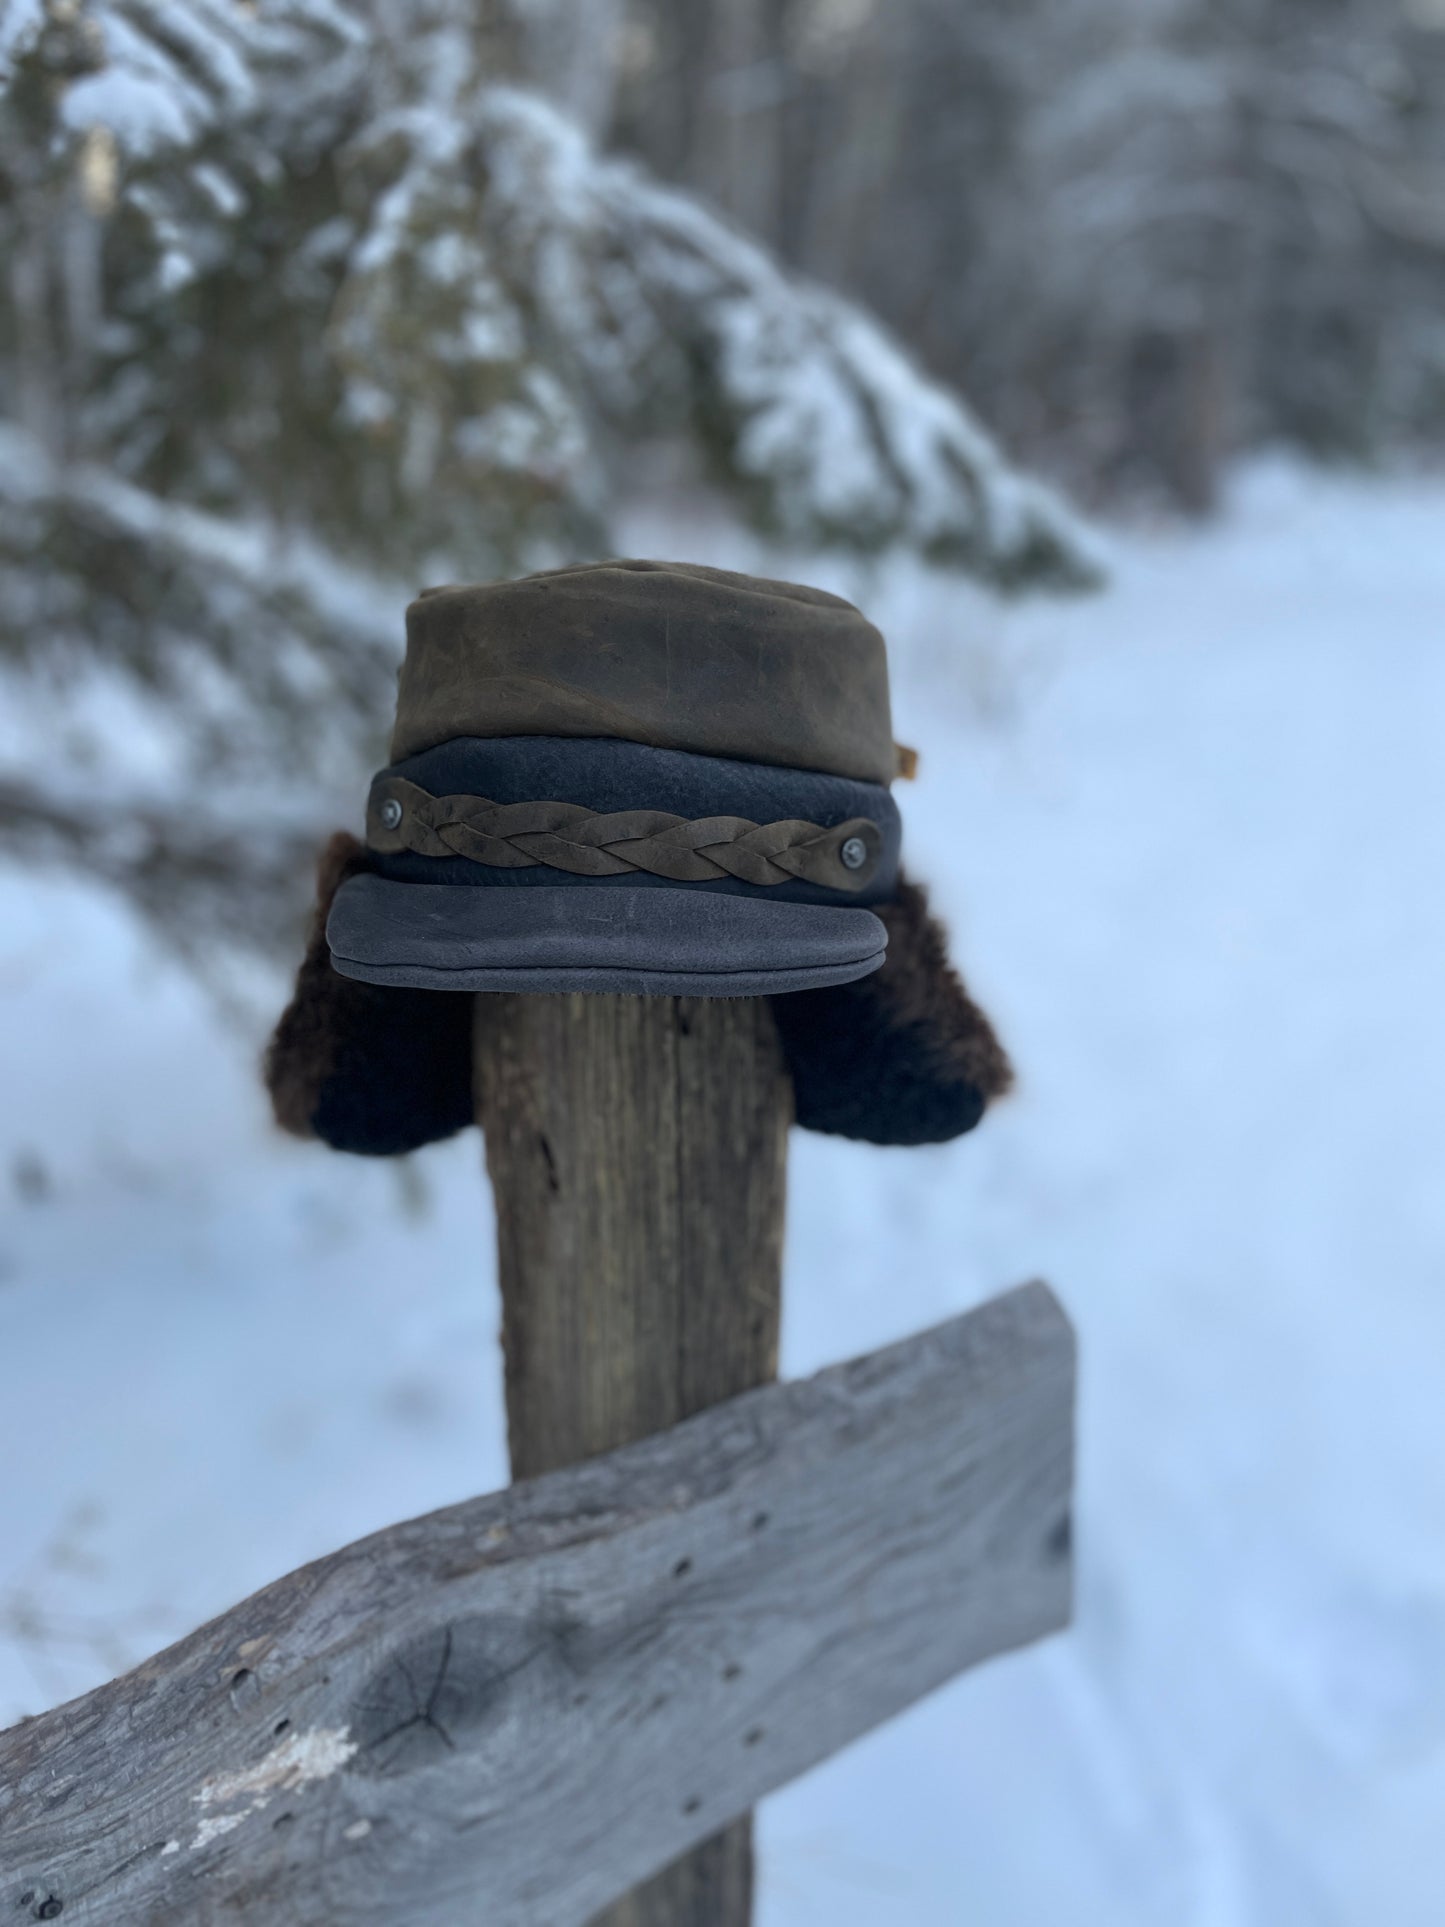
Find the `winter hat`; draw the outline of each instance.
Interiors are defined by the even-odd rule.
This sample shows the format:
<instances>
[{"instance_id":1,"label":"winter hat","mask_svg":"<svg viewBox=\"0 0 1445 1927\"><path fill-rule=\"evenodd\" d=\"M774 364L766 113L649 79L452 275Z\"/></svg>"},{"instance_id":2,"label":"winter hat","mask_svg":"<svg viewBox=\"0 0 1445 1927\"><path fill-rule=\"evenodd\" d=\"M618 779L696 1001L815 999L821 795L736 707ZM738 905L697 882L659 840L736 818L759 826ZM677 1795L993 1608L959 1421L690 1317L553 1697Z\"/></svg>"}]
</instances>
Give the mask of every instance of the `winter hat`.
<instances>
[{"instance_id":1,"label":"winter hat","mask_svg":"<svg viewBox=\"0 0 1445 1927\"><path fill-rule=\"evenodd\" d=\"M846 982L881 965L887 933L867 906L890 896L898 877L899 817L888 788L896 769L883 638L849 603L820 591L693 566L609 561L502 583L431 590L411 605L390 765L373 781L366 817L372 871L341 888L327 930L336 970L369 983L427 989L624 992L715 996L772 994Z\"/></svg>"},{"instance_id":2,"label":"winter hat","mask_svg":"<svg viewBox=\"0 0 1445 1927\"><path fill-rule=\"evenodd\" d=\"M266 1071L279 1120L346 1150L390 1154L451 1134L471 1119L470 1000L455 990L770 996L793 1078L798 1123L881 1143L933 1142L970 1128L1011 1075L993 1031L954 973L922 892L899 875L900 818L888 788L897 770L883 638L850 603L821 591L693 565L616 561L545 572L515 582L427 591L411 606L390 762L370 787L365 846L338 836L323 859L320 913L293 1000L273 1039Z\"/></svg>"}]
</instances>

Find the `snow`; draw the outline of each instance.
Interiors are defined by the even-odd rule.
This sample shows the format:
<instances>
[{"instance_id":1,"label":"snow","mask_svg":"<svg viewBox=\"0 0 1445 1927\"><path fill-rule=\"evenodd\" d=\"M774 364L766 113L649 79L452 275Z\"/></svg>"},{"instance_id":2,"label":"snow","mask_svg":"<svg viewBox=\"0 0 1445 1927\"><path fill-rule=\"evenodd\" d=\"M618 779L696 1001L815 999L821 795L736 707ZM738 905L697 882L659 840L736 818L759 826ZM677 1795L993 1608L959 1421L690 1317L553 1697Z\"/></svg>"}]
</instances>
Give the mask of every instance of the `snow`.
<instances>
[{"instance_id":1,"label":"snow","mask_svg":"<svg viewBox=\"0 0 1445 1927\"><path fill-rule=\"evenodd\" d=\"M911 562L859 567L781 555L675 503L632 510L628 548L788 570L858 593L894 641L899 736L922 749L921 780L901 790L912 868L932 880L970 978L1017 1055L1020 1092L960 1145L898 1153L798 1137L793 1152L784 1354L795 1375L917 1329L1031 1274L1050 1278L1082 1334L1078 1624L1070 1635L971 1674L769 1802L763 1813L761 1927L1326 1927L1435 1927L1445 1912L1445 1459L1438 1448L1445 1359L1445 1029L1437 1013L1445 923L1444 484L1323 480L1266 464L1243 477L1222 527L1118 536L1114 590L1082 603L1003 606ZM499 1484L505 1478L489 1206L470 1138L394 1167L346 1160L272 1137L255 1083L254 1050L110 900L76 884L0 871L0 1053L9 1100L0 1127L0 1344L10 1393L0 1408L0 1722L81 1691L296 1563L388 1522Z\"/></svg>"},{"instance_id":2,"label":"snow","mask_svg":"<svg viewBox=\"0 0 1445 1927\"><path fill-rule=\"evenodd\" d=\"M218 1837L241 1826L248 1819L263 1812L278 1791L294 1791L339 1772L359 1749L346 1729L318 1728L286 1735L259 1763L204 1781L192 1798L199 1807L229 1806L232 1810L202 1815L189 1850L200 1851ZM352 1826L343 1831L347 1839L363 1837L369 1826L363 1821L360 1837ZM162 1852L179 1851L180 1842L167 1843ZM238 1812L236 1802L245 1802Z\"/></svg>"}]
</instances>

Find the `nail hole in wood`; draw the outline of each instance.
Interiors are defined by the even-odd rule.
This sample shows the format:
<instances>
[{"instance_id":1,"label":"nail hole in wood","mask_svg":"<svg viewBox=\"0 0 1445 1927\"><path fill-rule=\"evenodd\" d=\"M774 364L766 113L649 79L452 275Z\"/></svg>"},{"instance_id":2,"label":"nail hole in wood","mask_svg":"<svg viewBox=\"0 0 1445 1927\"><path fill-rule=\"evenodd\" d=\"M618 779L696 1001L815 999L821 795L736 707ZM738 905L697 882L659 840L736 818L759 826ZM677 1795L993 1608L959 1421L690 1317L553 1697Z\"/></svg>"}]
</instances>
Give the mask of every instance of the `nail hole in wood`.
<instances>
[{"instance_id":1,"label":"nail hole in wood","mask_svg":"<svg viewBox=\"0 0 1445 1927\"><path fill-rule=\"evenodd\" d=\"M545 1164L548 1189L555 1194L560 1191L560 1184L555 1156L549 1138L544 1134L539 1134L538 1144Z\"/></svg>"},{"instance_id":2,"label":"nail hole in wood","mask_svg":"<svg viewBox=\"0 0 1445 1927\"><path fill-rule=\"evenodd\" d=\"M234 1705L241 1707L249 1704L258 1696L260 1689L259 1682L251 1670L243 1667L236 1670L231 1676L228 1683L229 1694Z\"/></svg>"},{"instance_id":3,"label":"nail hole in wood","mask_svg":"<svg viewBox=\"0 0 1445 1927\"><path fill-rule=\"evenodd\" d=\"M273 1729L273 1734L278 1737L285 1733L291 1726L291 1722L288 1718L284 1718L277 1722Z\"/></svg>"},{"instance_id":4,"label":"nail hole in wood","mask_svg":"<svg viewBox=\"0 0 1445 1927\"><path fill-rule=\"evenodd\" d=\"M686 1576L692 1569L692 1560L688 1557L682 1557L673 1568L673 1576L680 1579Z\"/></svg>"}]
</instances>

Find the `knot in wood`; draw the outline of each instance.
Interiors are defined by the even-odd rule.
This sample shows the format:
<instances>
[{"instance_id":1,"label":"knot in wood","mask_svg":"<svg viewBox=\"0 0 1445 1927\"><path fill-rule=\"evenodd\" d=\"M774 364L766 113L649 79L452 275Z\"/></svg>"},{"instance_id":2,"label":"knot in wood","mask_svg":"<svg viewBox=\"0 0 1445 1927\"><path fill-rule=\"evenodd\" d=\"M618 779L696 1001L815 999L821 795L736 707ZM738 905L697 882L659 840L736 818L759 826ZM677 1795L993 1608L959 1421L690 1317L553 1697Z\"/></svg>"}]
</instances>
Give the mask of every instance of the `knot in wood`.
<instances>
[{"instance_id":1,"label":"knot in wood","mask_svg":"<svg viewBox=\"0 0 1445 1927\"><path fill-rule=\"evenodd\" d=\"M350 1770L379 1777L406 1774L478 1742L480 1728L495 1726L498 1734L557 1694L557 1675L562 1666L561 1634L544 1624L500 1615L462 1618L431 1629L401 1644L385 1658L358 1694L348 1724L359 1749Z\"/></svg>"}]
</instances>

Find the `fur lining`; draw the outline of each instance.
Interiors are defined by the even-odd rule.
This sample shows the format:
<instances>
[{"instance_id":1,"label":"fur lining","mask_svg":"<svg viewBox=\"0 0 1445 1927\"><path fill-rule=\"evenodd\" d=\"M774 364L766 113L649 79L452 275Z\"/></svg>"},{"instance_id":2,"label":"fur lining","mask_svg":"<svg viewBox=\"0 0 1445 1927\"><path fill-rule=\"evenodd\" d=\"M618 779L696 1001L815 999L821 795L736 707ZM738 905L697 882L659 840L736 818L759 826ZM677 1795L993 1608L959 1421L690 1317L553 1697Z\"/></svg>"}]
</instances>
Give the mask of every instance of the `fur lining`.
<instances>
[{"instance_id":1,"label":"fur lining","mask_svg":"<svg viewBox=\"0 0 1445 1927\"><path fill-rule=\"evenodd\" d=\"M804 1128L882 1144L909 1145L946 1141L974 1127L989 1101L1010 1089L1012 1070L991 1026L948 963L945 937L921 887L901 879L894 900L874 907L889 929L888 957L880 970L852 984L776 997L771 1002L794 1084L796 1122ZM320 1139L335 1149L376 1156L398 1155L455 1134L475 1119L471 1082L472 997L452 992L379 987L347 978L333 970L324 932L329 906L342 881L368 868L366 850L344 832L331 838L320 859L316 913L293 997L266 1052L265 1075L278 1125L297 1136Z\"/></svg>"},{"instance_id":2,"label":"fur lining","mask_svg":"<svg viewBox=\"0 0 1445 1927\"><path fill-rule=\"evenodd\" d=\"M474 1121L471 1084L471 997L459 994L379 987L346 978L333 969L324 931L333 896L344 881L368 867L365 849L353 836L338 832L325 846L318 869L318 904L291 1003L280 1019L265 1056L264 1074L278 1125L296 1136L320 1139L334 1149L375 1156L399 1155L454 1134Z\"/></svg>"},{"instance_id":3,"label":"fur lining","mask_svg":"<svg viewBox=\"0 0 1445 1927\"><path fill-rule=\"evenodd\" d=\"M976 1126L988 1102L1011 1088L1012 1068L990 1024L948 962L944 930L930 914L925 890L901 878L894 901L874 908L890 930L886 962L878 971L851 984L775 998L773 1007L794 1083L797 1121L804 1128L882 1144L912 1145L949 1140Z\"/></svg>"}]
</instances>

